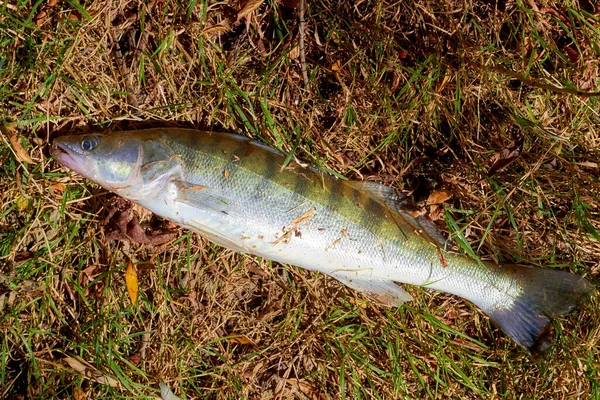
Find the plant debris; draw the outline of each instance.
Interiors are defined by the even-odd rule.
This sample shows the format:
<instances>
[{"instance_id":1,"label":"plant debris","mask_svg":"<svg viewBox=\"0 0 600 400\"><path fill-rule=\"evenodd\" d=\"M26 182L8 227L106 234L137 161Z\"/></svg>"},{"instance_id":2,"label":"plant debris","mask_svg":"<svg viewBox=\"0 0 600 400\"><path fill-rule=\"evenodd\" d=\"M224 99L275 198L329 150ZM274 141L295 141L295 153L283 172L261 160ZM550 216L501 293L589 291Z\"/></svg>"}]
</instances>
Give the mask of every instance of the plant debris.
<instances>
[{"instance_id":1,"label":"plant debris","mask_svg":"<svg viewBox=\"0 0 600 400\"><path fill-rule=\"evenodd\" d=\"M128 241L137 244L142 244L154 246L158 246L168 242L176 236L177 232L171 230L155 229L147 233L146 229L140 224L139 217L133 212L134 206L131 202L115 195L109 202L108 209L108 215L104 220L107 240Z\"/></svg>"}]
</instances>

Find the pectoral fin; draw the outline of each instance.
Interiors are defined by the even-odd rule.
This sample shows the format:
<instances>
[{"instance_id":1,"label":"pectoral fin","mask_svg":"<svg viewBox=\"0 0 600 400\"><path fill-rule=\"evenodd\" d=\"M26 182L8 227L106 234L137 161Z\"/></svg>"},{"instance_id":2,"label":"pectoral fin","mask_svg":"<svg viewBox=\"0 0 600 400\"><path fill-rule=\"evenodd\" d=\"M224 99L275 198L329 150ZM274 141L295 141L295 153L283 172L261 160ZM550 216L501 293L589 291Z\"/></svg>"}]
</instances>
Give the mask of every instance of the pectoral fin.
<instances>
[{"instance_id":1,"label":"pectoral fin","mask_svg":"<svg viewBox=\"0 0 600 400\"><path fill-rule=\"evenodd\" d=\"M233 251L245 254L251 253L250 249L249 249L234 241L219 234L209 227L208 226L196 223L193 221L184 221L185 227L198 233L213 243L217 245Z\"/></svg>"},{"instance_id":2,"label":"pectoral fin","mask_svg":"<svg viewBox=\"0 0 600 400\"><path fill-rule=\"evenodd\" d=\"M176 201L197 209L210 210L217 213L222 213L228 216L232 211L232 206L231 201L214 195L214 191L207 187L190 183L180 180L173 180L173 182L177 188L177 196Z\"/></svg>"},{"instance_id":3,"label":"pectoral fin","mask_svg":"<svg viewBox=\"0 0 600 400\"><path fill-rule=\"evenodd\" d=\"M397 307L404 303L412 300L412 296L391 280L369 279L366 277L357 277L355 273L342 271L330 274L335 278L347 286L362 293L371 298L385 305L393 307Z\"/></svg>"},{"instance_id":4,"label":"pectoral fin","mask_svg":"<svg viewBox=\"0 0 600 400\"><path fill-rule=\"evenodd\" d=\"M240 253L251 253L250 249L247 248L237 241L229 239L211 227L222 223L233 216L235 206L231 202L218 196L213 195L213 191L209 188L204 186L194 184L180 180L172 180L177 189L177 195L175 199L175 203L178 208L181 220L181 225L198 233L212 242L218 245ZM198 218L204 218L206 221L198 221Z\"/></svg>"}]
</instances>

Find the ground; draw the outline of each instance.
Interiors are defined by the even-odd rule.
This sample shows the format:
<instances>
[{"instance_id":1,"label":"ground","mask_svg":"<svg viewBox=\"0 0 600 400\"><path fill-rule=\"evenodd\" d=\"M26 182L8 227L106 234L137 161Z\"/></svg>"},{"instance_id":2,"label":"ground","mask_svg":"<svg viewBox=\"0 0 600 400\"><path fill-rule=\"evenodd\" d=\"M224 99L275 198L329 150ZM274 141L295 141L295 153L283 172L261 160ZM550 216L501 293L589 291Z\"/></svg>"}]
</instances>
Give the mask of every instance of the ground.
<instances>
[{"instance_id":1,"label":"ground","mask_svg":"<svg viewBox=\"0 0 600 400\"><path fill-rule=\"evenodd\" d=\"M557 342L543 359L534 359L499 331L479 309L460 298L409 286L414 302L397 309L383 307L322 275L224 250L191 233L175 229L175 240L165 245L109 240L116 230L107 223L112 195L57 164L49 155L49 142L61 134L171 126L234 132L253 137L339 177L377 180L403 192L464 250L481 258L571 271L597 282L600 275L600 125L599 104L600 9L587 0L558 3L549 0L509 1L360 1L308 0L302 25L300 1L207 2L203 1L49 1L6 0L0 4L0 161L0 398L158 398L160 379L181 399L525 398L530 399L597 398L600 394L600 318L596 294L576 313L556 322ZM138 269L139 300L132 305L124 279L129 259ZM132 210L148 232L174 229L140 209Z\"/></svg>"}]
</instances>

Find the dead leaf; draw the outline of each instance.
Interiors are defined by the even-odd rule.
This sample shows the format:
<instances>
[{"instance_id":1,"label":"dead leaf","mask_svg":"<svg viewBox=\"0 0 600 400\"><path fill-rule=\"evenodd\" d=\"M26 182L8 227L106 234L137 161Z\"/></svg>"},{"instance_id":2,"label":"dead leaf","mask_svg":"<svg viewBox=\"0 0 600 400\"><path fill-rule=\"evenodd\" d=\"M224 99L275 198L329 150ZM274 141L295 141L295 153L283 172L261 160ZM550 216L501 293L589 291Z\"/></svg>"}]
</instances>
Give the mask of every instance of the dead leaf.
<instances>
[{"instance_id":1,"label":"dead leaf","mask_svg":"<svg viewBox=\"0 0 600 400\"><path fill-rule=\"evenodd\" d=\"M93 264L83 270L81 272L86 275L90 282L94 279L94 273L96 270L98 266L95 264Z\"/></svg>"},{"instance_id":2,"label":"dead leaf","mask_svg":"<svg viewBox=\"0 0 600 400\"><path fill-rule=\"evenodd\" d=\"M231 26L229 22L230 21L225 21L224 23L213 25L202 30L201 34L205 35L208 34L215 34L227 32L231 30Z\"/></svg>"},{"instance_id":3,"label":"dead leaf","mask_svg":"<svg viewBox=\"0 0 600 400\"><path fill-rule=\"evenodd\" d=\"M542 168L550 171L555 170L558 164L556 157L553 157L549 162L542 165Z\"/></svg>"},{"instance_id":4,"label":"dead leaf","mask_svg":"<svg viewBox=\"0 0 600 400\"><path fill-rule=\"evenodd\" d=\"M63 194L66 189L66 185L63 183L58 182L60 183L54 183L50 185L51 192L54 194L55 198L60 199L62 198Z\"/></svg>"},{"instance_id":5,"label":"dead leaf","mask_svg":"<svg viewBox=\"0 0 600 400\"><path fill-rule=\"evenodd\" d=\"M129 261L127 267L125 274L125 278L127 290L132 304L136 304L138 296L139 288L139 284L138 279L137 270L135 266L132 261Z\"/></svg>"},{"instance_id":6,"label":"dead leaf","mask_svg":"<svg viewBox=\"0 0 600 400\"><path fill-rule=\"evenodd\" d=\"M240 335L238 336L234 336L229 338L228 341L231 343L246 345L253 344L253 343L249 338L244 335Z\"/></svg>"},{"instance_id":7,"label":"dead leaf","mask_svg":"<svg viewBox=\"0 0 600 400\"><path fill-rule=\"evenodd\" d=\"M29 204L29 200L26 198L22 196L15 201L16 205L16 208L20 211L24 211L28 209Z\"/></svg>"},{"instance_id":8,"label":"dead leaf","mask_svg":"<svg viewBox=\"0 0 600 400\"><path fill-rule=\"evenodd\" d=\"M75 387L73 390L73 399L76 400L84 400L86 397L84 392L82 388L78 387Z\"/></svg>"},{"instance_id":9,"label":"dead leaf","mask_svg":"<svg viewBox=\"0 0 600 400\"><path fill-rule=\"evenodd\" d=\"M36 25L38 28L42 26L43 25L45 21L44 20L47 15L47 13L46 11L42 9L35 17Z\"/></svg>"},{"instance_id":10,"label":"dead leaf","mask_svg":"<svg viewBox=\"0 0 600 400\"><path fill-rule=\"evenodd\" d=\"M127 358L129 362L136 366L140 364L141 360L141 356L140 353L136 353Z\"/></svg>"},{"instance_id":11,"label":"dead leaf","mask_svg":"<svg viewBox=\"0 0 600 400\"><path fill-rule=\"evenodd\" d=\"M594 162L582 161L584 162L577 162L576 164L583 167L590 168L598 168L598 163Z\"/></svg>"},{"instance_id":12,"label":"dead leaf","mask_svg":"<svg viewBox=\"0 0 600 400\"><path fill-rule=\"evenodd\" d=\"M103 374L90 364L81 358L79 357L66 357L64 360L70 367L80 374L86 378L102 384L111 386L112 387L119 387L119 382L112 378Z\"/></svg>"},{"instance_id":13,"label":"dead leaf","mask_svg":"<svg viewBox=\"0 0 600 400\"><path fill-rule=\"evenodd\" d=\"M572 45L567 45L564 50L567 56L571 62L575 65L579 65L582 63L583 59L580 54L578 50Z\"/></svg>"},{"instance_id":14,"label":"dead leaf","mask_svg":"<svg viewBox=\"0 0 600 400\"><path fill-rule=\"evenodd\" d=\"M440 220L442 218L444 211L443 207L439 205L435 204L436 205L431 205L430 208L428 215L429 219L432 221Z\"/></svg>"},{"instance_id":15,"label":"dead leaf","mask_svg":"<svg viewBox=\"0 0 600 400\"><path fill-rule=\"evenodd\" d=\"M508 147L503 148L499 153L495 153L490 160L492 166L488 172L488 176L492 176L497 172L508 166L510 164L520 156L524 147L524 139L519 139L516 143Z\"/></svg>"},{"instance_id":16,"label":"dead leaf","mask_svg":"<svg viewBox=\"0 0 600 400\"><path fill-rule=\"evenodd\" d=\"M264 0L248 0L247 2L242 9L238 12L237 17L237 21L239 21L243 18L247 17L249 15L254 11L260 7Z\"/></svg>"},{"instance_id":17,"label":"dead leaf","mask_svg":"<svg viewBox=\"0 0 600 400\"><path fill-rule=\"evenodd\" d=\"M14 257L14 261L17 263L18 263L29 260L30 259L33 257L33 253L32 253L28 251L20 251L22 252L17 252Z\"/></svg>"},{"instance_id":18,"label":"dead leaf","mask_svg":"<svg viewBox=\"0 0 600 400\"><path fill-rule=\"evenodd\" d=\"M289 50L288 55L291 60L295 60L299 58L300 54L300 47L298 46L294 46Z\"/></svg>"},{"instance_id":19,"label":"dead leaf","mask_svg":"<svg viewBox=\"0 0 600 400\"><path fill-rule=\"evenodd\" d=\"M257 49L262 56L265 57L268 55L268 51L267 50L268 46L268 42L266 40L260 39L259 39L256 44L257 45Z\"/></svg>"},{"instance_id":20,"label":"dead leaf","mask_svg":"<svg viewBox=\"0 0 600 400\"><path fill-rule=\"evenodd\" d=\"M7 136L17 157L20 162L24 162L29 164L33 164L33 162L26 150L23 147L19 139L13 129L5 126L0 126L0 130L3 134Z\"/></svg>"},{"instance_id":21,"label":"dead leaf","mask_svg":"<svg viewBox=\"0 0 600 400\"><path fill-rule=\"evenodd\" d=\"M279 378L280 380L278 387L279 391L278 392L276 388L276 392L286 398L296 398L297 394L301 394L307 397L312 400L318 400L326 398L317 386L305 380L294 378L287 379L285 378Z\"/></svg>"},{"instance_id":22,"label":"dead leaf","mask_svg":"<svg viewBox=\"0 0 600 400\"><path fill-rule=\"evenodd\" d=\"M452 197L453 196L451 192L441 189L443 190L436 190L432 192L429 196L427 200L427 205L440 204L441 204Z\"/></svg>"}]
</instances>

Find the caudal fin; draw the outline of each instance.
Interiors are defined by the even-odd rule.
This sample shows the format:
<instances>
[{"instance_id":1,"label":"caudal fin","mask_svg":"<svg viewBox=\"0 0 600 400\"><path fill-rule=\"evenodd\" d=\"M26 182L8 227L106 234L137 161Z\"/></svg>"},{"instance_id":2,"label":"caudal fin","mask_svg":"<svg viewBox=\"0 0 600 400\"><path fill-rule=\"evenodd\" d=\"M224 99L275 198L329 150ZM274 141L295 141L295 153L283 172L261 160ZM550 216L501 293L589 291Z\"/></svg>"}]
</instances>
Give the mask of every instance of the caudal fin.
<instances>
[{"instance_id":1,"label":"caudal fin","mask_svg":"<svg viewBox=\"0 0 600 400\"><path fill-rule=\"evenodd\" d=\"M501 329L515 341L535 355L542 353L551 345L553 337L551 319L565 315L578 306L594 289L591 283L584 278L567 272L514 265L503 265L513 282L517 282L522 289L513 298L512 305L499 305L483 308L486 313Z\"/></svg>"}]
</instances>

